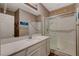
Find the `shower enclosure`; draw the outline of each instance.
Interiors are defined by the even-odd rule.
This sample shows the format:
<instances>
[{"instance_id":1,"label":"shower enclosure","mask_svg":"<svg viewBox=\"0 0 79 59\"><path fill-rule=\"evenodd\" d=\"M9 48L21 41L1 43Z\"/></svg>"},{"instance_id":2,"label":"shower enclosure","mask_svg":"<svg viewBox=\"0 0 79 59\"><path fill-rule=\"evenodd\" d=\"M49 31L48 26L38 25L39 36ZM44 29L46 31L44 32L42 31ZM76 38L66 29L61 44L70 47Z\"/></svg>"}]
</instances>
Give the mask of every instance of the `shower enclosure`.
<instances>
[{"instance_id":1,"label":"shower enclosure","mask_svg":"<svg viewBox=\"0 0 79 59\"><path fill-rule=\"evenodd\" d=\"M77 28L78 30L76 23L77 25L78 16L77 18L78 14L77 12L71 12L69 13L59 14L59 15L47 17L43 20L45 20L44 23L45 21L44 26L45 24L44 29L44 34L49 36L50 38L50 49L56 50L64 53L68 55L79 55L78 52L78 40L77 42L78 38L77 39L78 33L77 35L78 31Z\"/></svg>"}]
</instances>

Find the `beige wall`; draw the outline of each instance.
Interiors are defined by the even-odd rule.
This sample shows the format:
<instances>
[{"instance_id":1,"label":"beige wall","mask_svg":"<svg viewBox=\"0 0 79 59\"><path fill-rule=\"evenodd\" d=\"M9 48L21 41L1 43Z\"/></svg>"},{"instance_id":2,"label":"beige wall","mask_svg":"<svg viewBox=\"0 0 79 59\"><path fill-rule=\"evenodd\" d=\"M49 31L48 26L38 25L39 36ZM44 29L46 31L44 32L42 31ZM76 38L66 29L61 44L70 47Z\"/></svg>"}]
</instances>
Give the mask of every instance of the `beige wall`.
<instances>
[{"instance_id":1,"label":"beige wall","mask_svg":"<svg viewBox=\"0 0 79 59\"><path fill-rule=\"evenodd\" d=\"M35 21L36 20L36 16L31 14L31 13L23 11L24 10L20 10L20 19L27 19L31 21Z\"/></svg>"},{"instance_id":2,"label":"beige wall","mask_svg":"<svg viewBox=\"0 0 79 59\"><path fill-rule=\"evenodd\" d=\"M14 16L14 12L8 10L7 9L6 14ZM4 9L3 11L3 8L0 8L0 13L3 13Z\"/></svg>"},{"instance_id":3,"label":"beige wall","mask_svg":"<svg viewBox=\"0 0 79 59\"><path fill-rule=\"evenodd\" d=\"M40 15L36 17L36 22L40 22L41 20L41 15Z\"/></svg>"},{"instance_id":4,"label":"beige wall","mask_svg":"<svg viewBox=\"0 0 79 59\"><path fill-rule=\"evenodd\" d=\"M79 8L79 3L78 4L77 2L76 7Z\"/></svg>"},{"instance_id":5,"label":"beige wall","mask_svg":"<svg viewBox=\"0 0 79 59\"><path fill-rule=\"evenodd\" d=\"M76 4L72 4L72 5L67 6L53 11L51 13L50 11L50 16L60 14L70 12L74 12L76 9Z\"/></svg>"},{"instance_id":6,"label":"beige wall","mask_svg":"<svg viewBox=\"0 0 79 59\"><path fill-rule=\"evenodd\" d=\"M36 19L37 22L41 22L42 21L42 17L48 17L49 16L49 12L42 4L38 4L38 11L40 15L37 16ZM40 25L41 27L41 24Z\"/></svg>"},{"instance_id":7,"label":"beige wall","mask_svg":"<svg viewBox=\"0 0 79 59\"><path fill-rule=\"evenodd\" d=\"M38 5L38 10L41 15L46 17L49 16L49 13L47 9L41 4Z\"/></svg>"}]
</instances>

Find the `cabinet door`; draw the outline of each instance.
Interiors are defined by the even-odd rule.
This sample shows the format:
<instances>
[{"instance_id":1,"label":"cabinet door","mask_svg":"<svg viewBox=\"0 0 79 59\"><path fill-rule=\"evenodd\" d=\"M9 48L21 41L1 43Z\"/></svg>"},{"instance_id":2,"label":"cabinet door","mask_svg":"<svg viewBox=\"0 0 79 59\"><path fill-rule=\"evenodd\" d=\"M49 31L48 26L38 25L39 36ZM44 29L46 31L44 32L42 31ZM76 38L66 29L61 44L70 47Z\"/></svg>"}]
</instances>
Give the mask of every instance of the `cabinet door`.
<instances>
[{"instance_id":1,"label":"cabinet door","mask_svg":"<svg viewBox=\"0 0 79 59\"><path fill-rule=\"evenodd\" d=\"M39 48L35 50L29 54L26 55L28 56L41 56L41 48Z\"/></svg>"},{"instance_id":2,"label":"cabinet door","mask_svg":"<svg viewBox=\"0 0 79 59\"><path fill-rule=\"evenodd\" d=\"M42 45L41 46L41 56L47 56L47 47L46 43Z\"/></svg>"},{"instance_id":3,"label":"cabinet door","mask_svg":"<svg viewBox=\"0 0 79 59\"><path fill-rule=\"evenodd\" d=\"M47 39L47 55L51 54L50 53L50 39Z\"/></svg>"},{"instance_id":4,"label":"cabinet door","mask_svg":"<svg viewBox=\"0 0 79 59\"><path fill-rule=\"evenodd\" d=\"M11 56L25 56L25 52L27 51L24 50L22 51L21 51Z\"/></svg>"}]
</instances>

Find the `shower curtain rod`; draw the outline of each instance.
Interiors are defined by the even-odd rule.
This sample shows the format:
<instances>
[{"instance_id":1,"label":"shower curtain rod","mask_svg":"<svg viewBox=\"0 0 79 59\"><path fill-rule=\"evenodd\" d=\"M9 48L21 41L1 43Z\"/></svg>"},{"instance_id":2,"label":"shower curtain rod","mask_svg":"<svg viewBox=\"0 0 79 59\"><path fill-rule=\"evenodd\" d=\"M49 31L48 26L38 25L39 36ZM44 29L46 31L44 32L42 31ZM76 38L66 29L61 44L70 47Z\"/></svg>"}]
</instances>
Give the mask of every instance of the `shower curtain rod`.
<instances>
[{"instance_id":1,"label":"shower curtain rod","mask_svg":"<svg viewBox=\"0 0 79 59\"><path fill-rule=\"evenodd\" d=\"M51 19L50 18L59 16L67 14L76 13L76 11L74 12L64 13L52 16L46 17L47 19Z\"/></svg>"}]
</instances>

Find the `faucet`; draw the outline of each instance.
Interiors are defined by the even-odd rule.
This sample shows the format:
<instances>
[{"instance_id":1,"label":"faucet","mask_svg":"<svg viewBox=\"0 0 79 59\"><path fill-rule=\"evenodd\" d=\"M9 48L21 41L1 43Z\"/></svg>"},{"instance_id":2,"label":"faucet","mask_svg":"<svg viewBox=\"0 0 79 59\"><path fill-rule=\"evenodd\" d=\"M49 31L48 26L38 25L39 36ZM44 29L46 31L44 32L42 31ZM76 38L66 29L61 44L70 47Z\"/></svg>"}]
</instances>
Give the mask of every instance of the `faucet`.
<instances>
[{"instance_id":1,"label":"faucet","mask_svg":"<svg viewBox=\"0 0 79 59\"><path fill-rule=\"evenodd\" d=\"M29 33L29 39L32 39L32 34Z\"/></svg>"},{"instance_id":2,"label":"faucet","mask_svg":"<svg viewBox=\"0 0 79 59\"><path fill-rule=\"evenodd\" d=\"M32 34L30 30L30 26L28 26L29 37L27 38L32 39Z\"/></svg>"}]
</instances>

